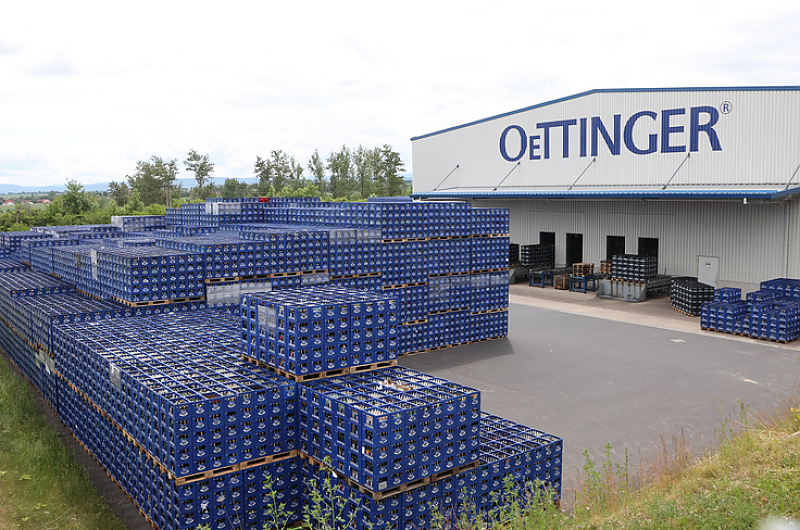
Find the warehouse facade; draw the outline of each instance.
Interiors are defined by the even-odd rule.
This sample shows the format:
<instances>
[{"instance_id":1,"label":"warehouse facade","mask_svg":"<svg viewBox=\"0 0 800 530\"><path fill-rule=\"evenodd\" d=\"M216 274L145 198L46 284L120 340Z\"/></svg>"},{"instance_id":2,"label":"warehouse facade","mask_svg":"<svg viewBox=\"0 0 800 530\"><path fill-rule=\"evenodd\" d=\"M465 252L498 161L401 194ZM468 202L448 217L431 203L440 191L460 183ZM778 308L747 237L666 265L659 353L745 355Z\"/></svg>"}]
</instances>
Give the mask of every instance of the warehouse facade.
<instances>
[{"instance_id":1,"label":"warehouse facade","mask_svg":"<svg viewBox=\"0 0 800 530\"><path fill-rule=\"evenodd\" d=\"M659 274L696 276L721 285L752 284L774 277L800 277L800 210L796 199L800 186L800 87L712 88L594 90L412 138L414 197L422 199L462 199L479 206L510 208L512 241L522 244L555 243L556 263L599 262L617 254L658 255Z\"/></svg>"}]
</instances>

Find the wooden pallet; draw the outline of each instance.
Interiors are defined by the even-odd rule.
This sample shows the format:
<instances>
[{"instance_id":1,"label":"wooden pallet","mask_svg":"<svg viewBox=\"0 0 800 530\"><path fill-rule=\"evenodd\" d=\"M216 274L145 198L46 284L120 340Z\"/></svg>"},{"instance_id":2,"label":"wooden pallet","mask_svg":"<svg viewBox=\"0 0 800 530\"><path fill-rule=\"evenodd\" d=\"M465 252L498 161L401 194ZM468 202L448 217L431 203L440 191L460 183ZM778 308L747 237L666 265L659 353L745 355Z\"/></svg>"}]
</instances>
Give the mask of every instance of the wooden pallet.
<instances>
[{"instance_id":1,"label":"wooden pallet","mask_svg":"<svg viewBox=\"0 0 800 530\"><path fill-rule=\"evenodd\" d=\"M472 274L469 272L456 272L454 273L447 273L429 274L428 277L431 278L447 277L458 276L464 276Z\"/></svg>"},{"instance_id":2,"label":"wooden pallet","mask_svg":"<svg viewBox=\"0 0 800 530\"><path fill-rule=\"evenodd\" d=\"M505 307L507 308L502 308L473 312L469 313L472 315L476 315L489 314L507 312L509 308Z\"/></svg>"},{"instance_id":3,"label":"wooden pallet","mask_svg":"<svg viewBox=\"0 0 800 530\"><path fill-rule=\"evenodd\" d=\"M76 289L76 293L77 292L87 297L95 300L102 301L102 299L101 298L97 296L81 290L80 289Z\"/></svg>"},{"instance_id":4,"label":"wooden pallet","mask_svg":"<svg viewBox=\"0 0 800 530\"><path fill-rule=\"evenodd\" d=\"M391 496L406 492L448 478L453 477L461 473L478 468L480 465L480 461L475 461L463 466L455 467L439 473L420 478L410 482L377 492L375 492L364 486L341 474L337 474L337 477L344 482L351 488L357 490L366 496L378 501L385 499ZM300 453L300 458L320 468L330 468L317 459L304 453Z\"/></svg>"},{"instance_id":5,"label":"wooden pallet","mask_svg":"<svg viewBox=\"0 0 800 530\"><path fill-rule=\"evenodd\" d=\"M398 360L394 359L392 360L384 361L373 363L349 367L349 371L348 373L352 374L366 372L394 366L398 364Z\"/></svg>"},{"instance_id":6,"label":"wooden pallet","mask_svg":"<svg viewBox=\"0 0 800 530\"><path fill-rule=\"evenodd\" d=\"M430 349L422 349L424 350L419 350L411 352L400 353L399 356L409 356L427 353L431 351Z\"/></svg>"},{"instance_id":7,"label":"wooden pallet","mask_svg":"<svg viewBox=\"0 0 800 530\"><path fill-rule=\"evenodd\" d=\"M692 317L698 317L701 315L697 315L690 313L689 313L673 306L673 310L674 310L684 315Z\"/></svg>"},{"instance_id":8,"label":"wooden pallet","mask_svg":"<svg viewBox=\"0 0 800 530\"><path fill-rule=\"evenodd\" d=\"M332 377L364 372L392 366L398 364L396 359L361 365L345 367L307 374L294 374L268 364L262 361L243 354L240 357L247 362L266 369L274 373L283 377L299 383Z\"/></svg>"},{"instance_id":9,"label":"wooden pallet","mask_svg":"<svg viewBox=\"0 0 800 530\"><path fill-rule=\"evenodd\" d=\"M428 321L427 317L426 319L420 319L412 321L402 322L399 324L402 326L406 326L422 324L429 322Z\"/></svg>"},{"instance_id":10,"label":"wooden pallet","mask_svg":"<svg viewBox=\"0 0 800 530\"><path fill-rule=\"evenodd\" d=\"M457 312L468 311L470 307L464 307L462 308L452 309L436 311L429 311L428 314L430 316L445 314Z\"/></svg>"},{"instance_id":11,"label":"wooden pallet","mask_svg":"<svg viewBox=\"0 0 800 530\"><path fill-rule=\"evenodd\" d=\"M473 275L480 274L494 273L503 272L507 272L511 269L507 268L493 268L491 269L474 270L469 273Z\"/></svg>"},{"instance_id":12,"label":"wooden pallet","mask_svg":"<svg viewBox=\"0 0 800 530\"><path fill-rule=\"evenodd\" d=\"M363 278L380 277L382 273L380 272L373 272L369 273L364 273L344 275L337 275L329 276L330 280L338 280L358 278Z\"/></svg>"},{"instance_id":13,"label":"wooden pallet","mask_svg":"<svg viewBox=\"0 0 800 530\"><path fill-rule=\"evenodd\" d=\"M236 276L231 277L209 278L207 278L203 281L207 284L211 284L227 282L233 282L237 281L241 278L237 276Z\"/></svg>"},{"instance_id":14,"label":"wooden pallet","mask_svg":"<svg viewBox=\"0 0 800 530\"><path fill-rule=\"evenodd\" d=\"M180 298L172 299L144 301L135 302L124 300L115 296L110 296L111 299L126 306L134 308L165 305L176 303L186 303L204 301L205 297L201 296Z\"/></svg>"},{"instance_id":15,"label":"wooden pallet","mask_svg":"<svg viewBox=\"0 0 800 530\"><path fill-rule=\"evenodd\" d=\"M280 376L293 381L299 383L339 376L348 374L350 367L346 367L306 374L294 374L279 368L277 368L262 361L242 354L241 358L246 361L257 366L264 368Z\"/></svg>"},{"instance_id":16,"label":"wooden pallet","mask_svg":"<svg viewBox=\"0 0 800 530\"><path fill-rule=\"evenodd\" d=\"M394 243L413 242L417 242L428 241L432 238L396 238L394 239L382 239L381 241L384 243Z\"/></svg>"},{"instance_id":17,"label":"wooden pallet","mask_svg":"<svg viewBox=\"0 0 800 530\"><path fill-rule=\"evenodd\" d=\"M389 286L383 286L381 290L388 290L405 288L410 287L425 286L429 283L426 281L420 281L418 282L414 282L402 284L393 285Z\"/></svg>"}]
</instances>

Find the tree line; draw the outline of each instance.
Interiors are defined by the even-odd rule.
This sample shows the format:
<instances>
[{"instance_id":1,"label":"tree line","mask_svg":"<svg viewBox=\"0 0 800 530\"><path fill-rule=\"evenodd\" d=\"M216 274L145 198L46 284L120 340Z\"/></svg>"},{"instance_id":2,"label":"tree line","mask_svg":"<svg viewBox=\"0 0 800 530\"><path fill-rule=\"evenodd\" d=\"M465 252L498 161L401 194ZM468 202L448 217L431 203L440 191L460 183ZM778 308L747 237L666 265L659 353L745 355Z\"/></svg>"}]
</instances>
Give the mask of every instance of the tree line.
<instances>
[{"instance_id":1,"label":"tree line","mask_svg":"<svg viewBox=\"0 0 800 530\"><path fill-rule=\"evenodd\" d=\"M180 169L177 159L166 160L154 155L148 160L137 161L135 172L120 182L112 181L107 192L118 206L125 208L132 200L137 207L159 204L170 205L176 197L203 200L213 197L298 196L317 196L325 200L364 200L370 197L406 195L410 194L410 188L400 174L405 168L399 153L386 144L379 147L367 148L360 145L356 148L349 148L344 144L340 150L331 153L324 159L316 149L304 167L294 156L280 150L273 150L263 157L257 154L252 173L258 180L253 185L228 177L222 186L217 187L213 182L214 165L208 154L201 154L192 148L182 163L187 172L193 174L197 185L186 191L176 181Z\"/></svg>"}]
</instances>

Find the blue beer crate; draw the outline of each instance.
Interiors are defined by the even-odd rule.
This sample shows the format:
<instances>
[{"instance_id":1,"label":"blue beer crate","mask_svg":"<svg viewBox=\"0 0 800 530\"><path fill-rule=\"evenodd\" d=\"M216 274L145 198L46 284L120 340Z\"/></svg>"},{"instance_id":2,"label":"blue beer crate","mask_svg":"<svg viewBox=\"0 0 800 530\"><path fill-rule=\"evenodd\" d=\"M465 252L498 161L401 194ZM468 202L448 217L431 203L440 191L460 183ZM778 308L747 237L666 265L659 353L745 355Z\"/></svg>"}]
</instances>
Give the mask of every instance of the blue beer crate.
<instances>
[{"instance_id":1,"label":"blue beer crate","mask_svg":"<svg viewBox=\"0 0 800 530\"><path fill-rule=\"evenodd\" d=\"M741 301L741 289L737 288L719 288L714 291L714 302L725 303L731 303Z\"/></svg>"}]
</instances>

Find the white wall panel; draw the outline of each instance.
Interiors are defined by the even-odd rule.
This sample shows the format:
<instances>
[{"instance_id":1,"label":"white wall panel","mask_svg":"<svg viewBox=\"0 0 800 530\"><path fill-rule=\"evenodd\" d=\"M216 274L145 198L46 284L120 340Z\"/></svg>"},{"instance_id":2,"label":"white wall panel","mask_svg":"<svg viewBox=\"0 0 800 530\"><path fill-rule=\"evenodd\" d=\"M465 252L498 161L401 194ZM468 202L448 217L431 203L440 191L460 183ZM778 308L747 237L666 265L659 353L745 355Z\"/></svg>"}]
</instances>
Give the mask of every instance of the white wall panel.
<instances>
[{"instance_id":1,"label":"white wall panel","mask_svg":"<svg viewBox=\"0 0 800 530\"><path fill-rule=\"evenodd\" d=\"M749 185L786 183L800 163L800 90L765 90L722 89L706 90L594 92L412 140L414 193L423 193L436 187L455 167L459 166L439 189L482 187L493 188L513 169L500 190L543 187L569 187L584 170L577 186L645 186L664 185L675 174L671 185ZM718 116L713 128L721 150L713 150L709 134L699 130L697 150L691 153L691 111L692 107L711 107ZM527 137L524 154L517 163L504 159L500 151L500 137L508 126L522 127ZM619 154L614 156L600 135L595 163L591 152L591 121L597 116L613 138L615 114L620 114ZM636 154L626 147L624 129L629 118L640 111L655 112L656 120L644 116L633 123L631 138L635 147L641 149L649 146L649 135L657 135L656 153ZM671 146L685 146L684 152L662 152L664 112L672 109L682 109L686 114L670 116L670 125L683 130L669 134ZM568 157L564 157L563 127L549 127L549 158L545 159L545 129L536 124L575 119L577 124L567 128ZM512 159L521 152L520 133L513 128L506 136L506 148ZM533 135L540 135L533 142L541 159L532 161L530 147ZM698 115L701 126L712 117L703 112ZM581 136L587 139L587 152L581 156ZM587 119L587 135L581 135L580 121Z\"/></svg>"}]
</instances>

